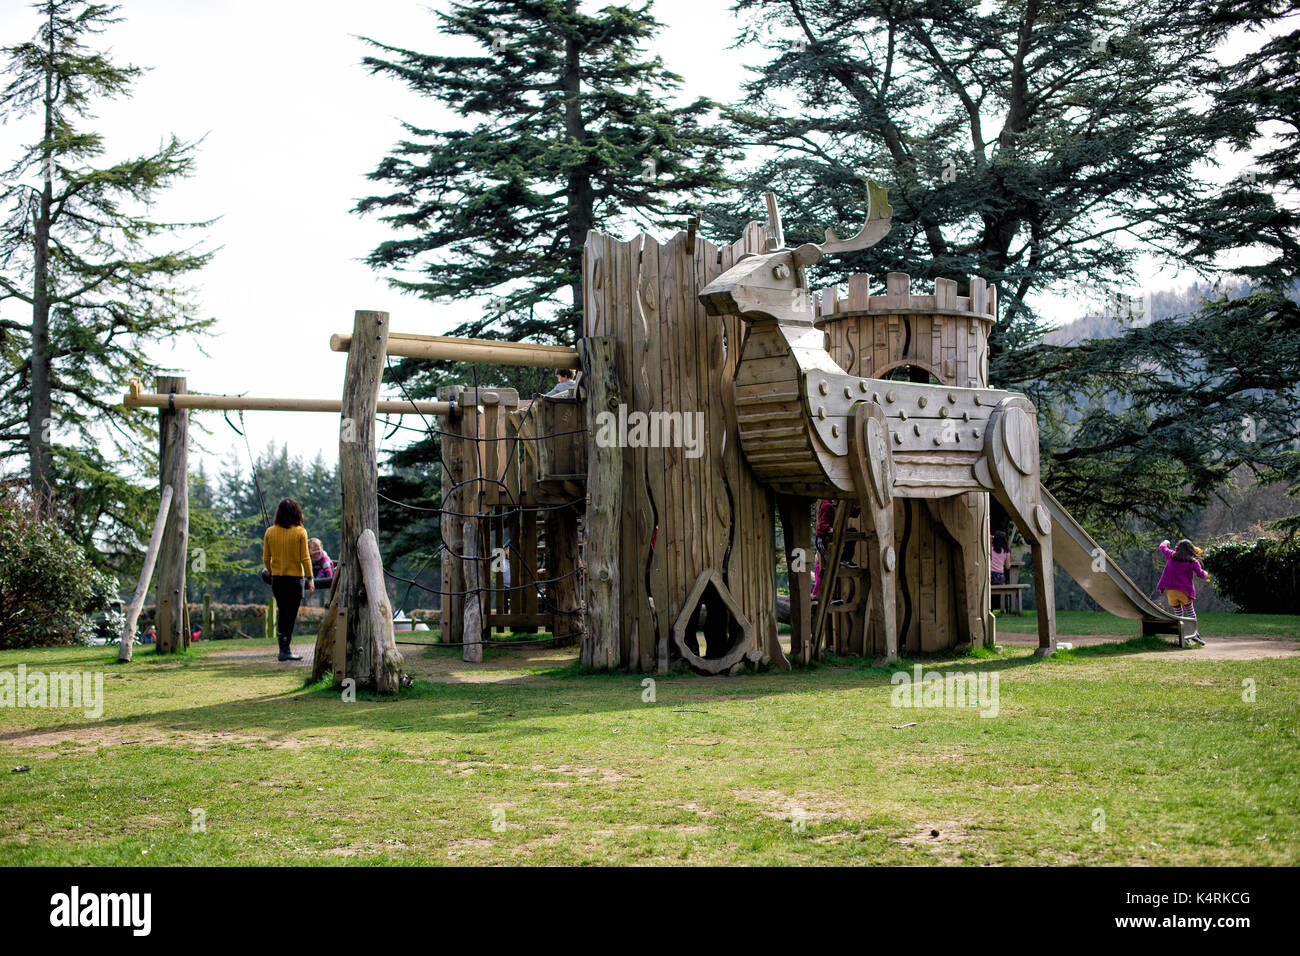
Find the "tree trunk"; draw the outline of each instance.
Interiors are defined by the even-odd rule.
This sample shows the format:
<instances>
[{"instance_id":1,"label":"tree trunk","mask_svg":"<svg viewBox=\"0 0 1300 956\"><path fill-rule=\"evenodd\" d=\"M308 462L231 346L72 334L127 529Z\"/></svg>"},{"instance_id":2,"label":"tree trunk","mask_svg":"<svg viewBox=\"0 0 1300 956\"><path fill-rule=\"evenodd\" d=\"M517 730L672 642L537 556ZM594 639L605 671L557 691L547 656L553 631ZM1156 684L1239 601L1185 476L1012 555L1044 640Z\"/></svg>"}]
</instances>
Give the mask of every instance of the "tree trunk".
<instances>
[{"instance_id":1,"label":"tree trunk","mask_svg":"<svg viewBox=\"0 0 1300 956\"><path fill-rule=\"evenodd\" d=\"M156 579L157 633L157 653L175 653L188 648L189 634L186 628L186 567L188 548L188 410L164 408L159 413L160 455L160 487L172 487L173 496L170 512L166 520L158 558ZM186 392L186 378L161 376L156 379L156 390L161 394Z\"/></svg>"},{"instance_id":2,"label":"tree trunk","mask_svg":"<svg viewBox=\"0 0 1300 956\"><path fill-rule=\"evenodd\" d=\"M367 587L360 554L363 532L378 536L377 463L375 444L376 408L387 351L389 316L385 312L357 311L347 360L341 406L339 464L342 495L342 537L340 559L328 611L318 634L313 665L313 678L318 678L332 669L336 679L353 678L359 684L372 684L383 693L396 693L396 680L389 681L392 666L400 673L401 661L394 644L390 654L382 627L377 633L372 610L388 605L376 543L373 564L381 569L377 579L373 575ZM345 619L346 661L341 668L335 659L335 614ZM391 629L391 610L387 622Z\"/></svg>"},{"instance_id":3,"label":"tree trunk","mask_svg":"<svg viewBox=\"0 0 1300 956\"><path fill-rule=\"evenodd\" d=\"M583 252L587 235L593 224L594 196L590 172L585 163L569 172L566 194L567 206L567 232L570 274L575 277L571 285L574 315L572 328L575 342L583 335L583 295L582 286ZM561 86L564 94L566 135L576 147L583 148L588 138L582 111L581 88L581 62L582 48L577 38L570 32L565 41L565 65L561 80ZM577 0L566 0L565 9L569 19L577 16Z\"/></svg>"},{"instance_id":4,"label":"tree trunk","mask_svg":"<svg viewBox=\"0 0 1300 956\"><path fill-rule=\"evenodd\" d=\"M29 468L32 493L40 499L52 494L52 400L50 376L50 351L49 328L50 303L48 266L53 188L51 143L54 133L53 74L50 64L53 60L53 16L51 12L49 60L46 69L46 86L44 100L44 140L42 162L43 186L38 207L34 215L33 284L33 316L31 336L31 398L29 408Z\"/></svg>"}]
</instances>

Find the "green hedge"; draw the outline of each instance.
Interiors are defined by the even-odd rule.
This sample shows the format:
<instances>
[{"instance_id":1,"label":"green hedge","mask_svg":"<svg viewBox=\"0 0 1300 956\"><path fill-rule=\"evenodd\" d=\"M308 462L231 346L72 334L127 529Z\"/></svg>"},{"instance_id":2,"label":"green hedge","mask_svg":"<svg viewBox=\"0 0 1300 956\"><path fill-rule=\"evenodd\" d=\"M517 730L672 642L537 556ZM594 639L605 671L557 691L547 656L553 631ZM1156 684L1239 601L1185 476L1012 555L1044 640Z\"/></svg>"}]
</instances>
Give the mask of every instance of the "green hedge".
<instances>
[{"instance_id":1,"label":"green hedge","mask_svg":"<svg viewBox=\"0 0 1300 956\"><path fill-rule=\"evenodd\" d=\"M202 603L190 603L188 607L191 627L203 627L205 639L220 639L238 637L261 637L263 633L263 622L266 612L266 604L238 604L210 603L213 620L212 629L204 627L203 608ZM156 605L145 605L141 612L138 628L141 632L148 626L157 624Z\"/></svg>"},{"instance_id":2,"label":"green hedge","mask_svg":"<svg viewBox=\"0 0 1300 956\"><path fill-rule=\"evenodd\" d=\"M90 642L96 628L92 615L108 611L108 602L116 596L117 581L94 568L84 552L60 529L55 516L20 498L11 488L0 492L0 648L15 648L63 644L82 644Z\"/></svg>"},{"instance_id":3,"label":"green hedge","mask_svg":"<svg viewBox=\"0 0 1300 956\"><path fill-rule=\"evenodd\" d=\"M1230 542L1210 547L1202 557L1202 565L1214 576L1217 593L1234 603L1240 611L1248 613L1300 614L1300 536L1264 537L1252 542Z\"/></svg>"},{"instance_id":4,"label":"green hedge","mask_svg":"<svg viewBox=\"0 0 1300 956\"><path fill-rule=\"evenodd\" d=\"M222 639L240 637L259 638L263 636L267 604L250 604L210 603L212 618L212 629L204 628L203 639ZM294 634L314 633L318 630L326 608L312 605L300 607ZM138 626L140 631L149 625L156 625L156 605L145 605L141 612ZM189 607L191 627L203 627L203 604L190 602Z\"/></svg>"}]
</instances>

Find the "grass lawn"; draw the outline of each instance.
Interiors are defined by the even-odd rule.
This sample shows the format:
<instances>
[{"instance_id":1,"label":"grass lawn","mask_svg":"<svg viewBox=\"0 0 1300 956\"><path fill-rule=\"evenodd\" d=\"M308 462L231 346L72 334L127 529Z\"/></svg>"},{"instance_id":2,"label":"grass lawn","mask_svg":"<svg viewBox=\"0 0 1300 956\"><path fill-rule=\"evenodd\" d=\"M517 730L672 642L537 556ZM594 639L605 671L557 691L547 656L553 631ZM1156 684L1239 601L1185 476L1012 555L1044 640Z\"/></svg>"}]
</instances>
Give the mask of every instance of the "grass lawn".
<instances>
[{"instance_id":1,"label":"grass lawn","mask_svg":"<svg viewBox=\"0 0 1300 956\"><path fill-rule=\"evenodd\" d=\"M979 708L891 708L891 670L842 661L796 671L718 678L679 674L656 679L652 703L640 675L583 675L569 649L493 648L475 669L446 648L402 648L418 683L398 700L343 701L337 691L303 686L304 669L275 663L270 643L250 640L198 644L186 655L163 659L142 648L131 666L114 665L114 647L0 652L0 670L103 671L105 710L98 721L73 710L0 707L0 864L507 863L800 864L877 863L1300 864L1300 657L1216 661L1154 641L1071 650L1038 662L1024 646L925 666L999 675L998 716L985 718ZM1239 617L1238 635L1263 625ZM1062 634L1074 633L1073 615L1062 615ZM1255 688L1254 702L1243 701L1243 680Z\"/></svg>"}]
</instances>

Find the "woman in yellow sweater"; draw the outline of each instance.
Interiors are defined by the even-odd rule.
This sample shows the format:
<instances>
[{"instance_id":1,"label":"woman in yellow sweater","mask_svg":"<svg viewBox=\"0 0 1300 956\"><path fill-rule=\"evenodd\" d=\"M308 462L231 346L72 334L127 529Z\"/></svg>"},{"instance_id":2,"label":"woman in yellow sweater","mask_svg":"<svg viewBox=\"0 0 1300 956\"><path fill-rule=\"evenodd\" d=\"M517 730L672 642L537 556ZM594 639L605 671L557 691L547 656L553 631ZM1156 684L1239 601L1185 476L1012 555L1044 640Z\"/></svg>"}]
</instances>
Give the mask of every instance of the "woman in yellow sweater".
<instances>
[{"instance_id":1,"label":"woman in yellow sweater","mask_svg":"<svg viewBox=\"0 0 1300 956\"><path fill-rule=\"evenodd\" d=\"M272 589L277 605L277 632L279 643L279 661L301 660L301 656L292 654L290 643L300 605L304 595L304 580L308 594L315 590L311 558L308 551L308 540L301 507L293 498L285 498L278 504L274 524L266 530L264 538L264 565L270 573Z\"/></svg>"}]
</instances>

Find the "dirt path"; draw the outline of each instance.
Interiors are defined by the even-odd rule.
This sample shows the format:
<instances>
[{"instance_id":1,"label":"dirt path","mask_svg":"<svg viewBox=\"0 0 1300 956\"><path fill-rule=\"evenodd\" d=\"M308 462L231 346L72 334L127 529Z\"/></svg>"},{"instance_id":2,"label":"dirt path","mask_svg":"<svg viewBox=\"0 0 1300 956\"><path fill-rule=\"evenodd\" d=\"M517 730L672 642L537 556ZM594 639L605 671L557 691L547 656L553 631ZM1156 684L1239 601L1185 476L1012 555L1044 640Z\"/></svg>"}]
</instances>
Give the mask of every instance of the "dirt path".
<instances>
[{"instance_id":1,"label":"dirt path","mask_svg":"<svg viewBox=\"0 0 1300 956\"><path fill-rule=\"evenodd\" d=\"M1194 658L1218 660L1250 660L1267 658L1300 656L1300 641L1287 636L1247 635L1228 638L1206 637L1206 646L1186 648L1179 652ZM1133 635L1085 635L1073 636L1059 633L1058 640L1082 647L1104 643L1129 641ZM1038 638L1035 634L998 633L998 643L1014 646L1037 646ZM1152 658L1166 658L1167 652L1156 651L1133 655ZM1170 637L1171 651L1178 650Z\"/></svg>"},{"instance_id":2,"label":"dirt path","mask_svg":"<svg viewBox=\"0 0 1300 956\"><path fill-rule=\"evenodd\" d=\"M578 648L523 647L501 654L489 654L481 665L465 665L456 653L429 653L421 646L399 645L407 671L417 679L448 683L490 683L536 679L530 672L564 666L577 658ZM1195 658L1218 660L1249 660L1300 656L1300 640L1284 635L1243 635L1231 637L1206 637L1206 647L1185 648L1180 653ZM242 661L252 664L269 662L285 668L304 669L311 667L314 645L310 638L301 638L294 645L294 651L303 657L302 662L275 662L277 648L273 644L218 651L206 655L206 659L216 661ZM1133 634L1071 635L1061 633L1058 639L1079 647L1132 640ZM998 635L999 643L1015 647L1037 646L1037 635L1003 632ZM1152 658L1176 659L1163 650L1134 655ZM1171 651L1177 650L1170 638Z\"/></svg>"}]
</instances>

